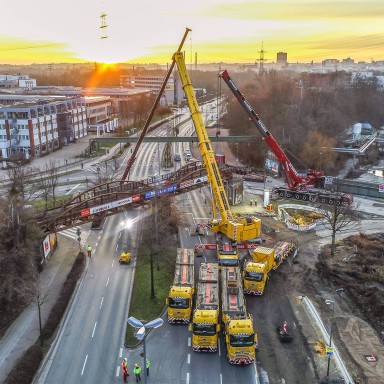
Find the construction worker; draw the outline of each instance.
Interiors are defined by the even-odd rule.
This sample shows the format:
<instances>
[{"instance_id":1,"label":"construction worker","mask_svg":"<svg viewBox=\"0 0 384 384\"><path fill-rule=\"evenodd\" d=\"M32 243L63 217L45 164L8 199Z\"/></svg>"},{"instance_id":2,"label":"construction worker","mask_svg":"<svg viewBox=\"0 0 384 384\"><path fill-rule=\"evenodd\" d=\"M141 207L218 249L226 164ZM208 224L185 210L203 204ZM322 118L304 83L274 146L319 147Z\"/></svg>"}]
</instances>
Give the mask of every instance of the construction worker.
<instances>
[{"instance_id":1,"label":"construction worker","mask_svg":"<svg viewBox=\"0 0 384 384\"><path fill-rule=\"evenodd\" d=\"M146 359L146 366L147 376L149 376L149 374L150 360L148 359Z\"/></svg>"},{"instance_id":2,"label":"construction worker","mask_svg":"<svg viewBox=\"0 0 384 384\"><path fill-rule=\"evenodd\" d=\"M92 255L92 246L90 245L88 245L87 248L88 257L91 257Z\"/></svg>"},{"instance_id":3,"label":"construction worker","mask_svg":"<svg viewBox=\"0 0 384 384\"><path fill-rule=\"evenodd\" d=\"M254 205L253 204L253 199L251 197L250 202L250 206Z\"/></svg>"},{"instance_id":4,"label":"construction worker","mask_svg":"<svg viewBox=\"0 0 384 384\"><path fill-rule=\"evenodd\" d=\"M140 375L141 371L141 367L137 364L136 363L133 371L135 375L136 379L136 383L137 382L141 381L141 377Z\"/></svg>"},{"instance_id":5,"label":"construction worker","mask_svg":"<svg viewBox=\"0 0 384 384\"><path fill-rule=\"evenodd\" d=\"M121 366L122 368L123 375L124 381L126 384L129 375L127 365L127 358L124 358Z\"/></svg>"}]
</instances>

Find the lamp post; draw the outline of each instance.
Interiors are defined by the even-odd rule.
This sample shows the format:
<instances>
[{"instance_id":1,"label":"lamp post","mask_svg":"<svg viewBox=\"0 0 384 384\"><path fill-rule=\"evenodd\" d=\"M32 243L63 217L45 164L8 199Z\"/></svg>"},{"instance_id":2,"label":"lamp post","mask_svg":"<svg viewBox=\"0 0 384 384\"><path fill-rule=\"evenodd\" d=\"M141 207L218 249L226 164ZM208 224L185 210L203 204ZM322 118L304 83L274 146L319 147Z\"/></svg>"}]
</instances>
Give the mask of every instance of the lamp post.
<instances>
[{"instance_id":1,"label":"lamp post","mask_svg":"<svg viewBox=\"0 0 384 384\"><path fill-rule=\"evenodd\" d=\"M330 326L330 332L329 343L329 347L333 346L332 345L332 330L334 314L334 303L336 303L332 300L325 300L325 303L328 305L332 305L332 314ZM327 371L327 379L328 381L330 366L330 361L331 355L328 356Z\"/></svg>"},{"instance_id":2,"label":"lamp post","mask_svg":"<svg viewBox=\"0 0 384 384\"><path fill-rule=\"evenodd\" d=\"M143 366L144 380L144 384L148 383L147 382L146 361L146 349L145 340L147 335L146 332L147 329L151 329L160 327L163 323L163 319L159 318L153 320L144 324L143 322L131 316L127 320L128 324L129 324L135 328L139 329L138 330L136 334L136 338L141 341L142 339L143 343L143 357L144 361Z\"/></svg>"}]
</instances>

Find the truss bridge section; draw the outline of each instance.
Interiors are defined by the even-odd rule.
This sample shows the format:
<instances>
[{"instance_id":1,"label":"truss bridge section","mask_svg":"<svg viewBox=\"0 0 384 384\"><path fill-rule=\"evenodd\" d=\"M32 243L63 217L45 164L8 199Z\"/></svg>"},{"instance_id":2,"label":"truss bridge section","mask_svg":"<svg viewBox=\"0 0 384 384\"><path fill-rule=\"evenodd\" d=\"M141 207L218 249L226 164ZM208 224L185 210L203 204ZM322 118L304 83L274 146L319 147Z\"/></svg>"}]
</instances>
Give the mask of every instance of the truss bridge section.
<instances>
[{"instance_id":1,"label":"truss bridge section","mask_svg":"<svg viewBox=\"0 0 384 384\"><path fill-rule=\"evenodd\" d=\"M42 228L45 233L51 233L61 231L112 215L129 209L147 204L155 197L171 196L188 192L195 189L200 188L208 183L207 173L202 162L196 162L188 164L174 172L155 177L149 177L146 179L138 181L124 181L120 180L108 182L94 186L80 193L56 207L45 211L36 220L38 225Z\"/></svg>"}]
</instances>

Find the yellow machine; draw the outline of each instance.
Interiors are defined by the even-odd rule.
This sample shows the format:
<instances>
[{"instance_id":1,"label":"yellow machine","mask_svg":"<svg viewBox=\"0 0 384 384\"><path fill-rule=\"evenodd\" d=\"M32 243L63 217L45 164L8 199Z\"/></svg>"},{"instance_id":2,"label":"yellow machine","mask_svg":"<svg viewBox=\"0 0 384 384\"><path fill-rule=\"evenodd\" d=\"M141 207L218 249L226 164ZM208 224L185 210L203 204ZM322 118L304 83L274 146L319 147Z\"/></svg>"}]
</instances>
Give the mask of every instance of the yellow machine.
<instances>
[{"instance_id":1,"label":"yellow machine","mask_svg":"<svg viewBox=\"0 0 384 384\"><path fill-rule=\"evenodd\" d=\"M192 331L192 347L193 351L202 352L200 351L217 352L218 336L220 330L219 319L219 279L218 264L210 263L201 263L199 271L199 278L197 288L196 302L195 309L193 313L193 319L189 329Z\"/></svg>"},{"instance_id":2,"label":"yellow machine","mask_svg":"<svg viewBox=\"0 0 384 384\"><path fill-rule=\"evenodd\" d=\"M274 248L258 247L252 252L252 260L246 263L243 272L244 292L248 294L259 295L263 295L269 272L278 268L287 257L297 251L296 245L292 242L285 242L279 241Z\"/></svg>"},{"instance_id":3,"label":"yellow machine","mask_svg":"<svg viewBox=\"0 0 384 384\"><path fill-rule=\"evenodd\" d=\"M229 363L239 365L251 364L255 359L255 350L257 347L257 336L254 331L252 316L247 313L241 279L240 267L222 267L220 272L222 301L221 302L221 312L223 328L227 350L227 355Z\"/></svg>"},{"instance_id":4,"label":"yellow machine","mask_svg":"<svg viewBox=\"0 0 384 384\"><path fill-rule=\"evenodd\" d=\"M259 219L253 216L245 217L238 215L232 214L222 179L206 129L201 112L200 112L193 87L185 64L183 52L177 51L173 57L177 65L186 98L197 135L199 148L201 153L208 176L208 180L211 186L214 199L217 208L220 215L220 219L215 219L215 209L211 209L214 215L214 219L211 223L211 230L222 234L234 242L244 241L259 237L261 224Z\"/></svg>"},{"instance_id":5,"label":"yellow machine","mask_svg":"<svg viewBox=\"0 0 384 384\"><path fill-rule=\"evenodd\" d=\"M176 261L174 281L170 289L168 297L166 299L166 303L168 306L168 323L175 323L179 322L187 325L190 321L192 309L192 304L194 292L194 249L188 249L178 248Z\"/></svg>"},{"instance_id":6,"label":"yellow machine","mask_svg":"<svg viewBox=\"0 0 384 384\"><path fill-rule=\"evenodd\" d=\"M132 257L131 253L130 253L126 251L124 252L122 252L119 257L119 263L122 264L130 264Z\"/></svg>"}]
</instances>

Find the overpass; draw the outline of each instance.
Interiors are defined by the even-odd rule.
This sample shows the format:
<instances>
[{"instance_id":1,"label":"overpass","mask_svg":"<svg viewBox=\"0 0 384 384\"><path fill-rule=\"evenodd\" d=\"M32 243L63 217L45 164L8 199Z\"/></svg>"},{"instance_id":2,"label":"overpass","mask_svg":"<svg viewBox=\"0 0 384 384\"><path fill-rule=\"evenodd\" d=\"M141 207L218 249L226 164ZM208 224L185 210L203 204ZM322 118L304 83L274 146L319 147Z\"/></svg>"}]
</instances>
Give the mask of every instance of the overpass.
<instances>
[{"instance_id":1,"label":"overpass","mask_svg":"<svg viewBox=\"0 0 384 384\"><path fill-rule=\"evenodd\" d=\"M133 207L141 206L147 203L156 196L172 196L185 193L195 189L200 188L208 183L208 180L205 168L202 162L189 163L177 171L156 177L148 177L147 179L139 181L122 181L120 180L108 182L94 186L80 193L69 200L44 212L35 220L44 233L51 233L60 231L124 211Z\"/></svg>"}]
</instances>

